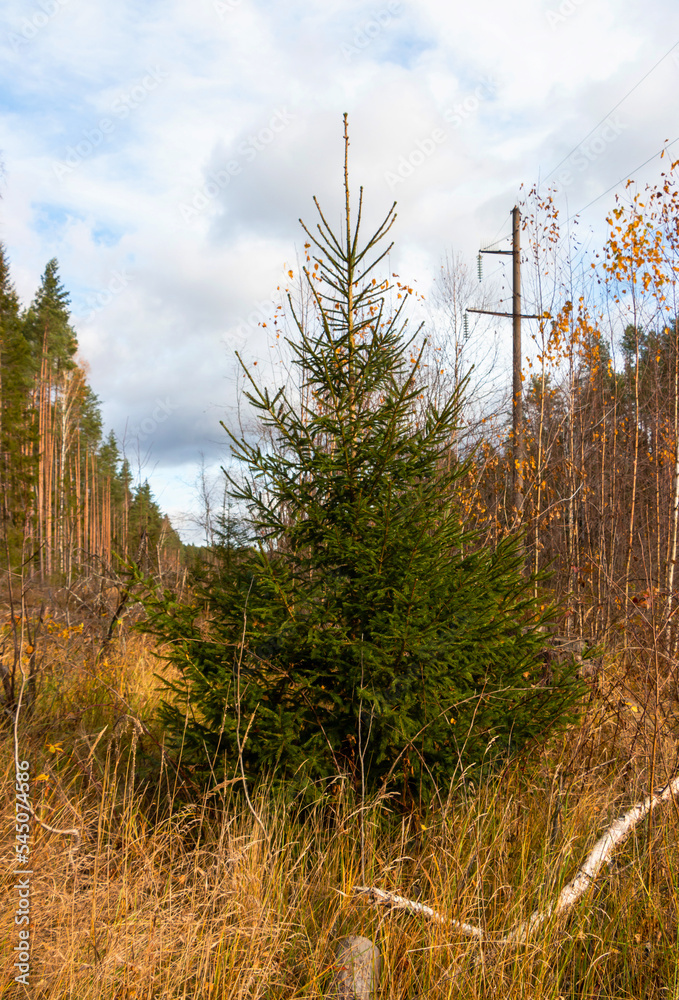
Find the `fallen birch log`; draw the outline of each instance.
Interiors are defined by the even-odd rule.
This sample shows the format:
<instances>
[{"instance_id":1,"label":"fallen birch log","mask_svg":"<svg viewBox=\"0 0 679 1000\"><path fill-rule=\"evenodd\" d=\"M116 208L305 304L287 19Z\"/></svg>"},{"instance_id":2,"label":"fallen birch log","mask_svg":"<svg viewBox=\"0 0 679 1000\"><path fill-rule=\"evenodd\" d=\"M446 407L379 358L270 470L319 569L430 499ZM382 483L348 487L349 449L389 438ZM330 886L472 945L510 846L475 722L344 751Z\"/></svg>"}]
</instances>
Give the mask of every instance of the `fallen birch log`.
<instances>
[{"instance_id":1,"label":"fallen birch log","mask_svg":"<svg viewBox=\"0 0 679 1000\"><path fill-rule=\"evenodd\" d=\"M637 804L612 823L596 843L575 876L561 891L555 903L543 910L538 910L502 937L493 941L496 946L525 944L538 928L551 917L561 916L581 898L589 886L593 884L604 865L608 863L615 848L623 842L642 819L657 806L674 798L679 792L679 776L673 779L661 792L647 797L643 802ZM466 936L475 938L482 944L487 938L482 928L451 918L423 904L409 900L392 892L372 887L360 886L353 889L354 894L368 896L374 903L421 914Z\"/></svg>"},{"instance_id":2,"label":"fallen birch log","mask_svg":"<svg viewBox=\"0 0 679 1000\"><path fill-rule=\"evenodd\" d=\"M353 887L353 893L359 895L367 895L371 901L379 905L385 905L395 909L401 909L416 913L420 913L438 923L450 926L464 935L482 940L484 936L482 930L475 926L444 915L424 904L409 900L392 892L372 887Z\"/></svg>"},{"instance_id":3,"label":"fallen birch log","mask_svg":"<svg viewBox=\"0 0 679 1000\"><path fill-rule=\"evenodd\" d=\"M630 809L621 817L614 821L596 843L575 877L561 891L554 905L542 911L535 911L527 921L523 922L511 931L500 943L513 944L525 943L534 931L552 916L561 915L573 905L596 879L603 866L608 863L615 848L625 840L640 821L655 808L673 798L679 793L679 777L675 777L660 793L650 796Z\"/></svg>"}]
</instances>

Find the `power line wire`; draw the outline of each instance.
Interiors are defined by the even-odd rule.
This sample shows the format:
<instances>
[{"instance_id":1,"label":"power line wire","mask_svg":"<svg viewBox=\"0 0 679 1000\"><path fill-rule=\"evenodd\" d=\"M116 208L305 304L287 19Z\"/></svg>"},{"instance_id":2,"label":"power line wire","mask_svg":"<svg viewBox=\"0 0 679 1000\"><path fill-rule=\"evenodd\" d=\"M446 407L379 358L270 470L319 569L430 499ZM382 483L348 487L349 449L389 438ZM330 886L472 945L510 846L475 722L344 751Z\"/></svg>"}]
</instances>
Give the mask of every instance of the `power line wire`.
<instances>
[{"instance_id":1,"label":"power line wire","mask_svg":"<svg viewBox=\"0 0 679 1000\"><path fill-rule=\"evenodd\" d=\"M495 239L491 242L484 245L483 249L486 250L511 237L511 232L505 236L500 237ZM499 228L498 232L506 226L506 222L503 222Z\"/></svg>"},{"instance_id":2,"label":"power line wire","mask_svg":"<svg viewBox=\"0 0 679 1000\"><path fill-rule=\"evenodd\" d=\"M546 182L560 167L610 116L647 78L670 54L679 44L679 39L671 47L624 96L570 151L546 176L543 182Z\"/></svg>"},{"instance_id":3,"label":"power line wire","mask_svg":"<svg viewBox=\"0 0 679 1000\"><path fill-rule=\"evenodd\" d=\"M673 145L679 140L679 135L673 140L666 144L658 151L638 166L627 172L616 182L581 209L569 217L567 222L570 222L588 209L594 204L621 184L626 179L641 169Z\"/></svg>"},{"instance_id":4,"label":"power line wire","mask_svg":"<svg viewBox=\"0 0 679 1000\"><path fill-rule=\"evenodd\" d=\"M679 39L667 51L621 99L569 152L545 177L542 181L538 181L538 186L548 180L559 168L610 116L647 78L671 53L679 44ZM568 218L568 222L572 221L575 217L585 211L621 183L626 178L622 178L578 212ZM488 249L505 240L508 236L496 238L492 242L485 245L484 249ZM654 155L631 172L641 169L658 154ZM678 140L675 139L664 148L668 148Z\"/></svg>"}]
</instances>

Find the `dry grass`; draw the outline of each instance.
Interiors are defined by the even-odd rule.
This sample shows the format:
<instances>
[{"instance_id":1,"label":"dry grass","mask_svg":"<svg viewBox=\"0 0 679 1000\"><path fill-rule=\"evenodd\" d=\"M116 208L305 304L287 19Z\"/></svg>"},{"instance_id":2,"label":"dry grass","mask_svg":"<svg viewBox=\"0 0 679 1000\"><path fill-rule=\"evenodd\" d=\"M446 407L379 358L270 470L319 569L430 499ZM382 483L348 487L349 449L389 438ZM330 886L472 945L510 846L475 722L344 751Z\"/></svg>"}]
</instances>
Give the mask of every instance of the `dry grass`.
<instances>
[{"instance_id":1,"label":"dry grass","mask_svg":"<svg viewBox=\"0 0 679 1000\"><path fill-rule=\"evenodd\" d=\"M349 894L362 880L360 814L349 790L338 781L333 802L295 819L281 798L259 788L254 801L271 840L268 844L234 784L205 793L190 789L191 776L174 768L152 723L158 665L146 644L135 638L96 666L72 636L68 656L49 656L37 710L20 724L20 755L31 762L32 798L39 815L53 826L80 828L84 837L77 853L69 854L69 840L32 826L32 949L30 990L12 985L15 899L11 890L3 894L3 997L88 998L310 998L328 996L334 947L344 933L361 933L379 943L385 959L383 998L454 998L679 997L677 965L678 852L675 803L638 829L618 854L610 871L561 923L548 923L528 946L500 951L491 944L518 921L554 899L604 827L629 804L646 793L651 753L658 786L674 766L676 744L666 723L656 734L622 683L617 660L604 665L583 723L566 737L478 790L460 783L450 807L421 816L392 813L387 800L363 812L365 882L424 901L440 911L483 927L489 941L482 954L474 943L413 914L379 912ZM13 871L14 761L10 738L1 747L4 870ZM149 728L142 732L127 716L137 717Z\"/></svg>"}]
</instances>

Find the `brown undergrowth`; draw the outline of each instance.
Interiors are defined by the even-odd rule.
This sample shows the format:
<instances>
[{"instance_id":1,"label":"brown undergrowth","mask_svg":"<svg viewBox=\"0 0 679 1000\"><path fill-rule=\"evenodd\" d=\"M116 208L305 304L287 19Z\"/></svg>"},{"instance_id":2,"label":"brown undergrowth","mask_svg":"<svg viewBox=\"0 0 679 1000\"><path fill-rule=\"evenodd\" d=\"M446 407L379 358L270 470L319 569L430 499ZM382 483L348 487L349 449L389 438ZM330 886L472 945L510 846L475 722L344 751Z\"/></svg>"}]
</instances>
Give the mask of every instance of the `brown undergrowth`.
<instances>
[{"instance_id":1,"label":"brown undergrowth","mask_svg":"<svg viewBox=\"0 0 679 1000\"><path fill-rule=\"evenodd\" d=\"M528 945L502 950L492 947L508 928L554 900L611 819L675 773L676 746L669 698L661 718L638 649L601 657L589 676L590 695L581 720L562 740L537 750L478 788L458 774L448 804L424 814L401 815L386 797L362 803L339 778L332 803L300 813L265 787L251 789L255 808L269 836L268 844L234 781L206 791L193 786L191 772L166 751L154 721L159 665L148 642L133 636L96 659L77 635L69 636L68 657L47 656L34 710L18 724L20 756L30 762L31 797L38 816L53 827L78 827L81 846L31 823L31 984L28 992L13 983L14 901L11 878L1 899L3 997L171 1000L182 998L311 998L329 995L335 944L344 933L363 934L378 942L386 961L380 996L446 998L679 997L676 960L679 893L678 808L673 801L637 830L614 857L610 869L562 921L548 923ZM390 889L483 928L488 939L483 947L415 914L379 912L350 893L364 879L367 884ZM0 755L3 870L13 872L14 761L11 720L6 718Z\"/></svg>"}]
</instances>

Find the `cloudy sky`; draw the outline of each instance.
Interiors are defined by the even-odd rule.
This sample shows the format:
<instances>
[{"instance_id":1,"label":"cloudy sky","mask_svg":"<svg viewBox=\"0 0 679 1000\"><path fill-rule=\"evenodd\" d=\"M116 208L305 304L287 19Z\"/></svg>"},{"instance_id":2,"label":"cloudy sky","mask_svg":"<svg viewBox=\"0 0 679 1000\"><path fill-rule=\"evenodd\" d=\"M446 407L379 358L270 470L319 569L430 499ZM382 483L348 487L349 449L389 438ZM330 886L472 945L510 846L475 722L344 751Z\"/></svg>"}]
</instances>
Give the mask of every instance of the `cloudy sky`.
<instances>
[{"instance_id":1,"label":"cloudy sky","mask_svg":"<svg viewBox=\"0 0 679 1000\"><path fill-rule=\"evenodd\" d=\"M630 175L642 183L660 176L659 150L679 135L679 7L674 0L464 0L374 0L289 0L285 4L264 0L3 0L0 145L5 168L0 206L0 238L6 243L18 292L28 303L48 259L57 256L92 385L102 402L102 414L176 522L191 507L200 454L213 469L229 455L219 419L233 423L237 398L236 347L250 360L265 359L270 347L264 322L304 241L297 219L314 222L313 195L317 195L331 222L340 223L342 195L342 112L350 113L352 177L364 186L369 222L398 200L393 269L426 290L446 251L475 256L477 249L506 234L521 185L556 183L562 219L581 213L581 226L602 234L604 215Z\"/></svg>"}]
</instances>

